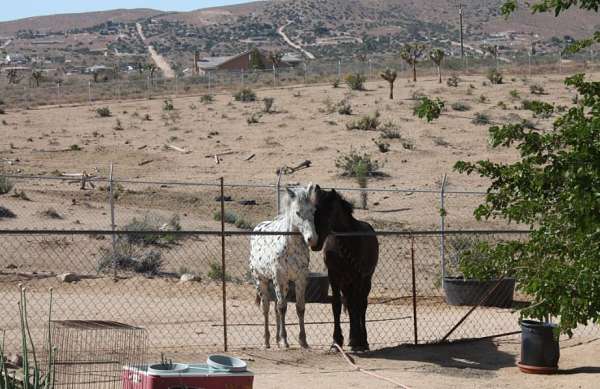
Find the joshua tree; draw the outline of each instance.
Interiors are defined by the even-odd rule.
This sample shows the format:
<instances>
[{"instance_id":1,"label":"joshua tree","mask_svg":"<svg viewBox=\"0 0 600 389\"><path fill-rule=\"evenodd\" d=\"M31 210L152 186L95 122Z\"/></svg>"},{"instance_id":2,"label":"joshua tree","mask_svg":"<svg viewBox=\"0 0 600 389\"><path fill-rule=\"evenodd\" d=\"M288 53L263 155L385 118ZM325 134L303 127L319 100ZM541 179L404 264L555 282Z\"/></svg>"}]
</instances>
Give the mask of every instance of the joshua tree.
<instances>
[{"instance_id":1,"label":"joshua tree","mask_svg":"<svg viewBox=\"0 0 600 389\"><path fill-rule=\"evenodd\" d=\"M279 51L274 51L269 53L269 59L272 63L275 68L279 68L280 67L282 63L283 53Z\"/></svg>"},{"instance_id":2,"label":"joshua tree","mask_svg":"<svg viewBox=\"0 0 600 389\"><path fill-rule=\"evenodd\" d=\"M43 77L43 75L42 71L38 70L33 70L31 76L30 80L30 84L35 84L35 87L39 87L41 81Z\"/></svg>"},{"instance_id":3,"label":"joshua tree","mask_svg":"<svg viewBox=\"0 0 600 389\"><path fill-rule=\"evenodd\" d=\"M15 69L8 69L6 73L9 85L10 84L17 84L20 82L21 78L18 77L18 71Z\"/></svg>"},{"instance_id":4,"label":"joshua tree","mask_svg":"<svg viewBox=\"0 0 600 389\"><path fill-rule=\"evenodd\" d=\"M437 48L430 51L429 56L432 61L436 65L439 79L439 83L442 83L441 68L441 64L445 56L445 52L442 50L438 48Z\"/></svg>"},{"instance_id":5,"label":"joshua tree","mask_svg":"<svg viewBox=\"0 0 600 389\"><path fill-rule=\"evenodd\" d=\"M423 55L425 49L425 45L418 43L411 44L405 44L402 48L400 54L401 58L408 63L412 67L413 71L413 81L415 82L417 81L416 70L416 65L421 59Z\"/></svg>"},{"instance_id":6,"label":"joshua tree","mask_svg":"<svg viewBox=\"0 0 600 389\"><path fill-rule=\"evenodd\" d=\"M381 78L385 80L389 83L390 89L390 93L389 97L392 101L393 99L394 83L397 77L397 72L394 70L388 68L385 71L380 74Z\"/></svg>"}]
</instances>

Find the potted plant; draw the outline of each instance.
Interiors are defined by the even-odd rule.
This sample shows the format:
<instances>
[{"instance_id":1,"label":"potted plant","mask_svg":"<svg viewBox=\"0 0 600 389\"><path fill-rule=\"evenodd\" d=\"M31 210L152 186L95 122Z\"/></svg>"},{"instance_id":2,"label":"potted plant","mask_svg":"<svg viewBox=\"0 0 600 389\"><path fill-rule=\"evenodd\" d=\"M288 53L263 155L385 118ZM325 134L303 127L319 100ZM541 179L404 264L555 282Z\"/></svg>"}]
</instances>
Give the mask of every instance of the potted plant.
<instances>
[{"instance_id":1,"label":"potted plant","mask_svg":"<svg viewBox=\"0 0 600 389\"><path fill-rule=\"evenodd\" d=\"M470 306L479 305L493 307L507 308L512 306L515 286L515 279L510 276L511 272L505 268L489 254L490 248L489 243L468 237L461 237L457 236L449 238L449 262L448 271L451 275L444 276L443 285L447 303L451 305L466 305Z\"/></svg>"},{"instance_id":2,"label":"potted plant","mask_svg":"<svg viewBox=\"0 0 600 389\"><path fill-rule=\"evenodd\" d=\"M454 169L467 174L477 173L491 182L484 202L474 211L477 219L500 218L529 227L528 239L503 242L491 247L488 253L503 268L512 269L519 289L532 300L531 305L521 310L522 338L521 369L527 372L545 373L556 371L558 366L558 335L562 333L571 336L577 325L600 322L600 266L598 261L600 250L600 129L598 122L600 115L600 83L587 81L582 73L566 79L565 83L582 97L555 121L551 129L526 128L523 124L508 124L490 128L490 145L494 148L503 147L516 148L518 159L511 163L490 161L458 162ZM556 324L549 319L555 317Z\"/></svg>"}]
</instances>

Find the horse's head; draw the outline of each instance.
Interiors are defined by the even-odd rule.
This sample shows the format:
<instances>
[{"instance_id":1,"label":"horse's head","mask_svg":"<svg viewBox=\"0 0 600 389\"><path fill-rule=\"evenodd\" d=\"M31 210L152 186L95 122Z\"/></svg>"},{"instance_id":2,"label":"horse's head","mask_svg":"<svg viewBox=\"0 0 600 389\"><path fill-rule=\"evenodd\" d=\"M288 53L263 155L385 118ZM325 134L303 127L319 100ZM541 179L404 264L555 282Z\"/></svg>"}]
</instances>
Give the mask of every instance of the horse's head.
<instances>
[{"instance_id":1,"label":"horse's head","mask_svg":"<svg viewBox=\"0 0 600 389\"><path fill-rule=\"evenodd\" d=\"M314 218L315 214L315 207L314 194L315 188L311 183L305 188L301 188L287 189L287 196L285 206L285 212L294 230L301 233L305 242L313 249L316 245L318 241L318 236L316 231Z\"/></svg>"},{"instance_id":2,"label":"horse's head","mask_svg":"<svg viewBox=\"0 0 600 389\"><path fill-rule=\"evenodd\" d=\"M313 197L316 208L315 217L315 224L318 237L318 241L316 245L311 247L313 251L318 251L322 250L325 241L329 234L337 229L341 231L345 229L344 226L347 222L353 211L352 205L348 202L338 193L334 189L330 191L322 190L318 185L315 187Z\"/></svg>"}]
</instances>

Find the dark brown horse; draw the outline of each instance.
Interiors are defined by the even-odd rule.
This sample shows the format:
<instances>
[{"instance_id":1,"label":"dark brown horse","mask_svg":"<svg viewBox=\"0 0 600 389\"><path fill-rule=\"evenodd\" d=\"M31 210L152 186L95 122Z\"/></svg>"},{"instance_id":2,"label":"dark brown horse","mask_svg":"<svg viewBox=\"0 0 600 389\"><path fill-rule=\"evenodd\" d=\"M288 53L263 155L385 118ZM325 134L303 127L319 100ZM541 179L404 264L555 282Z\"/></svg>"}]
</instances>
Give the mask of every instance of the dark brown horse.
<instances>
[{"instance_id":1,"label":"dark brown horse","mask_svg":"<svg viewBox=\"0 0 600 389\"><path fill-rule=\"evenodd\" d=\"M318 185L315 190L316 202L315 224L318 236L318 242L313 251L324 250L324 258L327 268L333 296L332 306L334 318L334 326L333 341L341 347L345 343L340 324L340 318L343 296L350 318L350 335L349 346L354 351L364 351L369 349L366 326L366 313L373 275L378 261L379 243L370 224L358 220L353 217L353 206L335 191L324 191Z\"/></svg>"}]
</instances>

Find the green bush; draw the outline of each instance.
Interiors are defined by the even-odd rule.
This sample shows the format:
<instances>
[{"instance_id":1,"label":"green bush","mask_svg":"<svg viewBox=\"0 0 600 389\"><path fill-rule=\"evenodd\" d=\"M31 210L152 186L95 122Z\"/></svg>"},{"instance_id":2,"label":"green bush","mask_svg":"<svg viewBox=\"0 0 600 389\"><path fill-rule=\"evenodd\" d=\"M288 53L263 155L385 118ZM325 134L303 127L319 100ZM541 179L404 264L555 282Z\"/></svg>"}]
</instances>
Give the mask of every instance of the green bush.
<instances>
[{"instance_id":1,"label":"green bush","mask_svg":"<svg viewBox=\"0 0 600 389\"><path fill-rule=\"evenodd\" d=\"M537 84L532 84L534 85L530 85L530 92L535 95L541 95L545 94L545 90L541 85Z\"/></svg>"},{"instance_id":2,"label":"green bush","mask_svg":"<svg viewBox=\"0 0 600 389\"><path fill-rule=\"evenodd\" d=\"M392 122L387 122L380 128L381 132L381 138L386 139L401 139L402 137L399 128Z\"/></svg>"},{"instance_id":3,"label":"green bush","mask_svg":"<svg viewBox=\"0 0 600 389\"><path fill-rule=\"evenodd\" d=\"M469 111L471 108L472 107L468 104L464 102L459 101L452 104L451 107L454 111L461 111L459 112Z\"/></svg>"},{"instance_id":4,"label":"green bush","mask_svg":"<svg viewBox=\"0 0 600 389\"><path fill-rule=\"evenodd\" d=\"M489 125L491 122L490 116L484 113L476 113L472 121L473 124L482 125Z\"/></svg>"},{"instance_id":5,"label":"green bush","mask_svg":"<svg viewBox=\"0 0 600 389\"><path fill-rule=\"evenodd\" d=\"M369 153L359 153L353 150L349 151L351 152L342 154L335 160L335 165L341 172L342 176L357 177L364 169L365 175L370 176L379 175L380 165L378 161L372 159Z\"/></svg>"},{"instance_id":6,"label":"green bush","mask_svg":"<svg viewBox=\"0 0 600 389\"><path fill-rule=\"evenodd\" d=\"M358 119L350 122L346 124L347 129L350 130L375 131L381 123L379 118L380 114L378 110L372 115L364 115Z\"/></svg>"},{"instance_id":7,"label":"green bush","mask_svg":"<svg viewBox=\"0 0 600 389\"><path fill-rule=\"evenodd\" d=\"M234 94L234 98L236 101L247 102L251 102L256 101L257 97L255 92L252 89L248 88L244 88Z\"/></svg>"},{"instance_id":8,"label":"green bush","mask_svg":"<svg viewBox=\"0 0 600 389\"><path fill-rule=\"evenodd\" d=\"M447 79L447 86L450 87L458 87L460 79L455 75L453 75Z\"/></svg>"},{"instance_id":9,"label":"green bush","mask_svg":"<svg viewBox=\"0 0 600 389\"><path fill-rule=\"evenodd\" d=\"M181 231L180 219L177 214L168 219L152 214L146 214L142 219L134 218L121 229L130 233L124 235L126 241L131 244L152 245L158 245L172 243L175 239L175 235L169 233L169 231Z\"/></svg>"},{"instance_id":10,"label":"green bush","mask_svg":"<svg viewBox=\"0 0 600 389\"><path fill-rule=\"evenodd\" d=\"M172 99L168 98L163 101L163 111L168 112L175 110Z\"/></svg>"},{"instance_id":11,"label":"green bush","mask_svg":"<svg viewBox=\"0 0 600 389\"><path fill-rule=\"evenodd\" d=\"M439 118L444 108L445 104L441 99L437 98L434 100L430 99L427 97L422 97L417 105L413 109L413 115L420 117L418 118L425 119L428 123L435 119Z\"/></svg>"},{"instance_id":12,"label":"green bush","mask_svg":"<svg viewBox=\"0 0 600 389\"><path fill-rule=\"evenodd\" d=\"M209 269L207 273L207 277L212 280L216 281L220 281L224 278L226 282L231 282L233 278L232 278L230 274L226 273L223 272L223 268L221 264L217 262L213 262L209 264Z\"/></svg>"},{"instance_id":13,"label":"green bush","mask_svg":"<svg viewBox=\"0 0 600 389\"><path fill-rule=\"evenodd\" d=\"M164 264L161 253L156 250L145 251L141 250L136 246L125 239L118 239L115 250L105 248L101 248L100 252L101 254L97 264L97 273L110 272L114 269L122 271L131 271L151 275L159 274Z\"/></svg>"},{"instance_id":14,"label":"green bush","mask_svg":"<svg viewBox=\"0 0 600 389\"><path fill-rule=\"evenodd\" d=\"M210 104L214 102L214 96L210 94L205 94L200 97L200 102L204 104Z\"/></svg>"},{"instance_id":15,"label":"green bush","mask_svg":"<svg viewBox=\"0 0 600 389\"><path fill-rule=\"evenodd\" d=\"M272 97L266 97L263 99L264 107L263 112L267 113L271 113L275 99Z\"/></svg>"},{"instance_id":16,"label":"green bush","mask_svg":"<svg viewBox=\"0 0 600 389\"><path fill-rule=\"evenodd\" d=\"M491 83L494 84L502 84L503 82L503 76L501 72L494 68L493 69L489 69L486 76Z\"/></svg>"},{"instance_id":17,"label":"green bush","mask_svg":"<svg viewBox=\"0 0 600 389\"><path fill-rule=\"evenodd\" d=\"M6 194L10 192L13 189L14 185L10 179L8 177L4 176L0 176L0 195Z\"/></svg>"},{"instance_id":18,"label":"green bush","mask_svg":"<svg viewBox=\"0 0 600 389\"><path fill-rule=\"evenodd\" d=\"M548 103L540 101L534 100L524 100L522 103L522 109L529 110L533 112L535 117L543 118L547 118L551 117L554 112L554 106Z\"/></svg>"},{"instance_id":19,"label":"green bush","mask_svg":"<svg viewBox=\"0 0 600 389\"><path fill-rule=\"evenodd\" d=\"M109 117L112 115L110 109L107 107L100 107L96 109L96 113L99 117L106 118L104 117Z\"/></svg>"},{"instance_id":20,"label":"green bush","mask_svg":"<svg viewBox=\"0 0 600 389\"><path fill-rule=\"evenodd\" d=\"M336 104L336 107L338 114L343 115L351 115L352 113L352 107L348 99L344 99L342 100Z\"/></svg>"},{"instance_id":21,"label":"green bush","mask_svg":"<svg viewBox=\"0 0 600 389\"><path fill-rule=\"evenodd\" d=\"M366 79L362 74L358 73L353 73L355 74L351 74L346 77L346 83L351 90L356 90L360 91L364 90L364 84L366 81Z\"/></svg>"}]
</instances>

